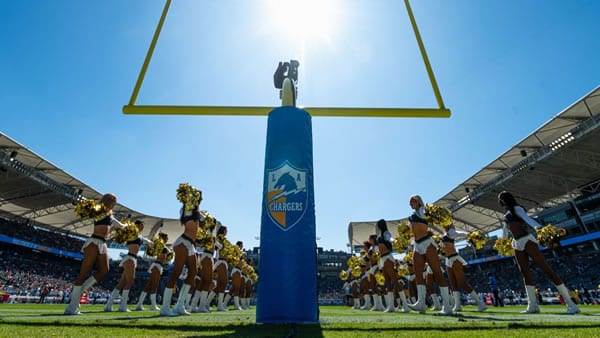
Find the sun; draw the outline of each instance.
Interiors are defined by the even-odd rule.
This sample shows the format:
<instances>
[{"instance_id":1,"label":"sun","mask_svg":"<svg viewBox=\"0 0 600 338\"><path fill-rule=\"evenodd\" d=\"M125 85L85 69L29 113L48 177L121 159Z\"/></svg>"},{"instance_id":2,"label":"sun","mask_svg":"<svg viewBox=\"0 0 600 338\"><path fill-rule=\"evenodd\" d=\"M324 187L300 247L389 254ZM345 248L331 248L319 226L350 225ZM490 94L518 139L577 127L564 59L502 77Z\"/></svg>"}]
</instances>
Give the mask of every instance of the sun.
<instances>
[{"instance_id":1,"label":"sun","mask_svg":"<svg viewBox=\"0 0 600 338\"><path fill-rule=\"evenodd\" d=\"M303 43L316 40L330 42L336 26L336 20L340 7L339 1L325 0L267 0L266 5L266 14L268 17L270 29L275 30L280 34L287 38Z\"/></svg>"}]
</instances>

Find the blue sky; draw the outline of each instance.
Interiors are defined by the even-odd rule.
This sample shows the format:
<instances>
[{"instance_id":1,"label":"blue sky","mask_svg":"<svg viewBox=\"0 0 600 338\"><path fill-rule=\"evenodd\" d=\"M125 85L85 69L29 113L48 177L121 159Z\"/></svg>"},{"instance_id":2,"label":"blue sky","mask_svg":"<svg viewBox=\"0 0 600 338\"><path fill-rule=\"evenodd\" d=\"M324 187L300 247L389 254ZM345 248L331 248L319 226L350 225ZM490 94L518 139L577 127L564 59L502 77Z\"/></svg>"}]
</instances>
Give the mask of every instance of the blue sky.
<instances>
[{"instance_id":1,"label":"blue sky","mask_svg":"<svg viewBox=\"0 0 600 338\"><path fill-rule=\"evenodd\" d=\"M203 206L229 227L229 237L255 247L259 236L267 117L155 116L122 115L121 108L127 103L164 4L154 0L106 1L6 1L0 14L0 130L100 192L115 192L122 204L148 214L165 217L177 217L179 206L174 194L179 182L188 182L204 190ZM450 119L313 118L314 174L318 244L324 248L346 250L348 222L355 221L404 218L410 213L408 197L418 192L428 202L434 202L600 83L598 0L542 1L413 0L411 4L446 106L453 111ZM258 1L173 1L137 103L175 105L279 106L278 92L272 86L272 76L278 61L300 60L299 104L307 106L362 107L434 107L436 103L402 1L319 1L315 8L304 10L302 0L293 7L302 17L274 12L274 2Z\"/></svg>"}]
</instances>

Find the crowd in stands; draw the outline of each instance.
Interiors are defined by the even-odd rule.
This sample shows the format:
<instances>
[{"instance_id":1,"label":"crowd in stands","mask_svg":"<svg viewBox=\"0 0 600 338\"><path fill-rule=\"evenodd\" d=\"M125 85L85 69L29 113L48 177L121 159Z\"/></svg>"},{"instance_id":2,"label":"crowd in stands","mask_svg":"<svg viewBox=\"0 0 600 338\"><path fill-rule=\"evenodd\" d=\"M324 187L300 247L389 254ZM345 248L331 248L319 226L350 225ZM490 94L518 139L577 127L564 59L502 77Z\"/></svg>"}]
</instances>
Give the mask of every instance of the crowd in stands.
<instances>
[{"instance_id":1,"label":"crowd in stands","mask_svg":"<svg viewBox=\"0 0 600 338\"><path fill-rule=\"evenodd\" d=\"M600 254L597 252L569 255L565 253L561 256L554 256L552 251L546 250L544 254L548 263L564 280L565 285L575 293L572 297L582 303L600 303L600 293L598 289L600 281ZM490 274L496 277L499 289L502 291L504 302L508 304L520 304L522 299L526 299L522 278L514 259L510 258L465 267L465 275L476 290L491 292L487 279ZM550 280L546 278L540 268L532 263L532 268L537 287L542 299L553 298L556 291Z\"/></svg>"},{"instance_id":2,"label":"crowd in stands","mask_svg":"<svg viewBox=\"0 0 600 338\"><path fill-rule=\"evenodd\" d=\"M46 253L15 245L0 243L0 290L16 297L12 297L13 301L24 302L39 302L41 297L42 302L51 303L64 303L69 297L69 293L72 288L72 281L79 271L80 262L75 260ZM111 289L117 282L120 276L119 262L111 262L111 270L105 279L88 291L88 297L91 303L102 303L107 299ZM143 263L139 270L134 289L138 290L136 296L143 287L147 275L148 263Z\"/></svg>"},{"instance_id":3,"label":"crowd in stands","mask_svg":"<svg viewBox=\"0 0 600 338\"><path fill-rule=\"evenodd\" d=\"M42 296L46 297L48 301L57 302L61 302L66 298L71 287L70 281L75 274L76 276L78 269L78 261L61 258L50 254L40 252L36 252L31 249L8 244L0 243L0 290L9 294L17 296L24 301L34 299Z\"/></svg>"},{"instance_id":4,"label":"crowd in stands","mask_svg":"<svg viewBox=\"0 0 600 338\"><path fill-rule=\"evenodd\" d=\"M38 244L53 248L75 252L79 252L82 246L84 241L69 234L50 231L37 227L28 223L14 221L3 218L0 217L0 234Z\"/></svg>"}]
</instances>

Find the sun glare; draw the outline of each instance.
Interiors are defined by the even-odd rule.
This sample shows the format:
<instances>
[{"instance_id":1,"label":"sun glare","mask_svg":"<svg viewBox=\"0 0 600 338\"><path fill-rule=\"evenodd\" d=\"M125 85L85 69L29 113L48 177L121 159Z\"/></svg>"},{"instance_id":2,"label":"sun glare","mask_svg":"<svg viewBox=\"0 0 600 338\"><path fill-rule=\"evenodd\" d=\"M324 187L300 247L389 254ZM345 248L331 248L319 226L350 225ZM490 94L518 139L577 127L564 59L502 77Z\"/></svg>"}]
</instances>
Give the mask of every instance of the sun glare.
<instances>
[{"instance_id":1,"label":"sun glare","mask_svg":"<svg viewBox=\"0 0 600 338\"><path fill-rule=\"evenodd\" d=\"M306 43L313 40L322 40L327 42L331 42L331 38L336 24L336 13L340 4L336 1L326 0L267 0L266 13L269 17L271 30L275 30L286 38L292 39L302 43Z\"/></svg>"}]
</instances>

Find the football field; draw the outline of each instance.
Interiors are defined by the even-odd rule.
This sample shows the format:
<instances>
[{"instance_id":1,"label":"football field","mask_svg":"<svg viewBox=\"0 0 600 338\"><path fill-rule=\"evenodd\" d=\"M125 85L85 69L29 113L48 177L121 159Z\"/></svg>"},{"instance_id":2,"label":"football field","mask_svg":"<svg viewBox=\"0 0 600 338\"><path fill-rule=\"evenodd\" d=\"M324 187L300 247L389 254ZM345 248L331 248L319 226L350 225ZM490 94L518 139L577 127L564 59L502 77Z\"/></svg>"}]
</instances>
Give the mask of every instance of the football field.
<instances>
[{"instance_id":1,"label":"football field","mask_svg":"<svg viewBox=\"0 0 600 338\"><path fill-rule=\"evenodd\" d=\"M45 337L54 336L87 337L137 336L142 337L191 337L195 336L226 337L378 337L386 336L393 337L553 337L600 337L600 305L581 306L582 313L575 315L563 315L564 307L556 305L541 306L541 314L519 314L525 306L506 306L502 308L491 307L484 313L475 312L475 306L465 306L462 313L450 316L435 315L432 311L425 314L384 313L356 310L343 306L320 306L320 322L316 324L297 325L291 324L256 324L255 319L255 309L173 317L160 317L153 311L123 313L117 312L104 313L102 305L82 305L82 316L63 316L64 305L12 304L0 304L0 337Z\"/></svg>"}]
</instances>

